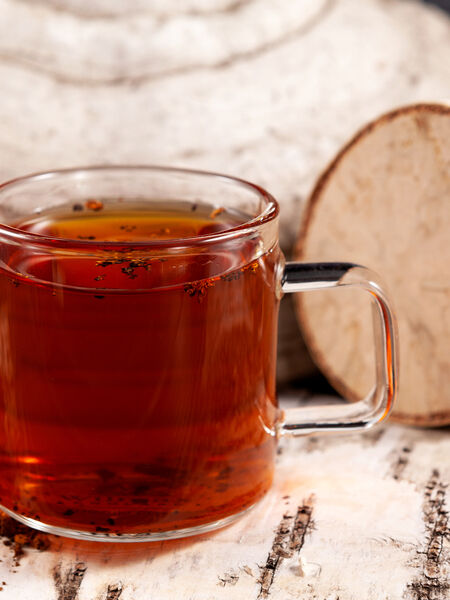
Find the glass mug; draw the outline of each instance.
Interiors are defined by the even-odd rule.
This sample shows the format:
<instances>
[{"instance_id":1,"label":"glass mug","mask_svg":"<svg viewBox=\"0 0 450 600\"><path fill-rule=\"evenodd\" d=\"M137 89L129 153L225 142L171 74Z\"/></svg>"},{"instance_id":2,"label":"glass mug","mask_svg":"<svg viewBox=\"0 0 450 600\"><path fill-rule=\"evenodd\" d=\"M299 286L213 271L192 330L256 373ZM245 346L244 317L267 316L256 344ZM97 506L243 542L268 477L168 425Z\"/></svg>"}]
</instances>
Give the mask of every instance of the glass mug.
<instances>
[{"instance_id":1,"label":"glass mug","mask_svg":"<svg viewBox=\"0 0 450 600\"><path fill-rule=\"evenodd\" d=\"M115 541L157 540L194 535L226 525L252 507L270 489L277 441L281 435L364 429L384 419L391 408L396 388L395 322L385 294L375 275L363 267L346 263L285 263L278 244L278 203L262 188L235 178L210 173L158 167L98 167L37 174L0 185L0 505L5 512L33 528L69 537ZM278 305L283 293L354 285L369 291L376 307L377 383L369 396L358 403L281 411L276 404L275 377Z\"/></svg>"}]
</instances>

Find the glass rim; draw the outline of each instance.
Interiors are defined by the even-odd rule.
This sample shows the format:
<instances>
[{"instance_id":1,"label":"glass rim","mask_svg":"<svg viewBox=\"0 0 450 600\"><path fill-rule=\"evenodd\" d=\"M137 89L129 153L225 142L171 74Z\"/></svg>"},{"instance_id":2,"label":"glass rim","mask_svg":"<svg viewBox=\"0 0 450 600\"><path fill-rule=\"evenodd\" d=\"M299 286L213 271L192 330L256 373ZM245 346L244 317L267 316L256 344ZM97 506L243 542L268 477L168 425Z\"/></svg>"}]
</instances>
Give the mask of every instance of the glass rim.
<instances>
[{"instance_id":1,"label":"glass rim","mask_svg":"<svg viewBox=\"0 0 450 600\"><path fill-rule=\"evenodd\" d=\"M37 172L14 178L0 184L0 196L5 191L29 182L53 179L63 176L72 176L85 173L98 173L112 171L117 173L129 171L134 172L153 172L168 173L222 180L246 189L255 193L264 201L265 207L259 214L243 223L222 231L190 237L157 240L115 241L81 240L70 238L53 237L26 231L0 222L0 234L5 235L15 241L56 249L103 250L116 250L125 248L139 250L147 248L178 248L212 244L226 240L232 239L276 219L279 214L279 204L272 195L260 186L241 178L212 171L160 165L97 165L66 168Z\"/></svg>"}]
</instances>

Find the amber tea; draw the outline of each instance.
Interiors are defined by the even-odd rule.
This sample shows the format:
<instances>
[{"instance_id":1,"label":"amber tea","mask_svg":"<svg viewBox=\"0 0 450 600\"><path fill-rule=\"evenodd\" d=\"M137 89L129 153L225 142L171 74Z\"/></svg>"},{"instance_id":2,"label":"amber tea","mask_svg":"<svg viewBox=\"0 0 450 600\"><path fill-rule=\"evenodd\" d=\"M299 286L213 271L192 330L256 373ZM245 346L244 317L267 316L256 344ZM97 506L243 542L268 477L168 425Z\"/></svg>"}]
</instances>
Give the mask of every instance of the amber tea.
<instances>
[{"instance_id":1,"label":"amber tea","mask_svg":"<svg viewBox=\"0 0 450 600\"><path fill-rule=\"evenodd\" d=\"M15 228L45 236L87 242L79 253L43 251L32 246L18 245L3 249L0 276L0 504L17 514L57 527L105 535L173 531L216 521L246 509L262 497L271 485L275 439L272 434L276 415L275 385L276 333L276 266L280 259L278 245L264 251L256 233L204 245L204 236L226 231L244 221L242 215L200 203L169 210L162 204L142 202L135 204L88 199L13 222ZM188 251L177 252L175 240L194 238ZM140 242L158 241L152 248L141 249ZM115 243L106 252L101 243Z\"/></svg>"},{"instance_id":2,"label":"amber tea","mask_svg":"<svg viewBox=\"0 0 450 600\"><path fill-rule=\"evenodd\" d=\"M261 499L272 483L276 442L281 436L344 431L362 431L386 418L396 395L397 363L395 318L379 275L355 263L323 263L285 262L278 244L279 206L272 196L258 185L219 174L157 166L103 166L41 173L0 184L0 509L36 529L76 538L115 541L160 540L203 533L230 523ZM375 383L368 396L359 402L278 409L275 392L276 339L279 299L283 293L321 290L343 286L365 289L375 306Z\"/></svg>"}]
</instances>

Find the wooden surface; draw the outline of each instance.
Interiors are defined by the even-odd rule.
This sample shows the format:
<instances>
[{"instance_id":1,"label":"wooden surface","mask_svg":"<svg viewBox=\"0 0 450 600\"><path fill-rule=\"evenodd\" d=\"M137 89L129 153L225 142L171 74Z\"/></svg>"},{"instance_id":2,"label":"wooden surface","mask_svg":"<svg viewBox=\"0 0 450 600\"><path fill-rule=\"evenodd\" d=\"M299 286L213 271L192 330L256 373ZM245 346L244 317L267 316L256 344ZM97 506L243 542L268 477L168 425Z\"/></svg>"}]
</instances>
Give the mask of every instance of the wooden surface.
<instances>
[{"instance_id":1,"label":"wooden surface","mask_svg":"<svg viewBox=\"0 0 450 600\"><path fill-rule=\"evenodd\" d=\"M361 435L283 440L280 446L275 483L269 495L251 512L233 525L216 533L182 541L147 544L113 544L80 542L49 536L50 548L44 551L28 549L17 567L14 562L12 547L0 544L0 564L1 600L211 600L245 599L360 600L446 600L450 593L450 537L447 496L450 479L450 430L420 430L389 424Z\"/></svg>"}]
</instances>

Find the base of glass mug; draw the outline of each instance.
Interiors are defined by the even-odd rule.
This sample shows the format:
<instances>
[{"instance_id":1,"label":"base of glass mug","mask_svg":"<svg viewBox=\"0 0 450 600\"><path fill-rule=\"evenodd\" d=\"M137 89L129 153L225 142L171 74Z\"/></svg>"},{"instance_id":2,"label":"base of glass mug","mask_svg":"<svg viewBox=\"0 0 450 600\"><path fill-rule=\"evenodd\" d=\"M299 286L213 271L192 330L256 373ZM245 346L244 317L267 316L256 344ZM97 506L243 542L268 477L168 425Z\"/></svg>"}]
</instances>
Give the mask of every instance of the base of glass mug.
<instances>
[{"instance_id":1,"label":"base of glass mug","mask_svg":"<svg viewBox=\"0 0 450 600\"><path fill-rule=\"evenodd\" d=\"M0 509L8 515L18 521L34 529L50 534L74 539L90 541L123 543L142 542L161 541L173 539L189 537L206 533L219 529L228 525L239 519L254 508L261 501L259 500L245 509L239 512L219 520L201 525L182 529L162 532L127 533L121 534L82 531L50 525L16 513L0 504Z\"/></svg>"}]
</instances>

